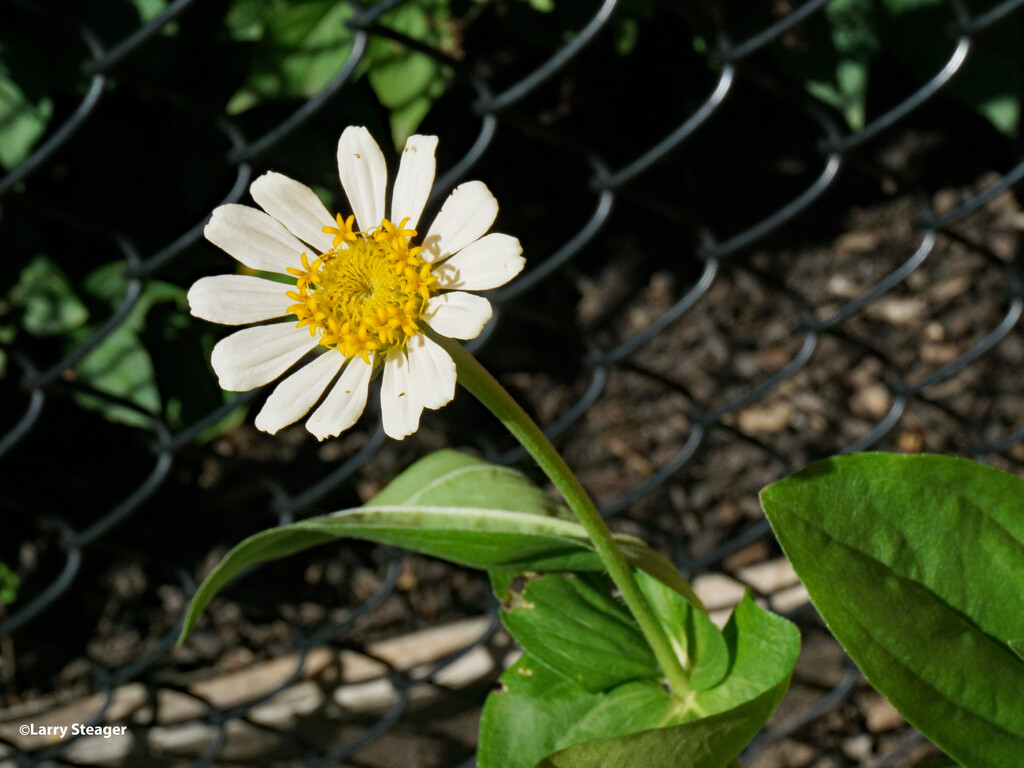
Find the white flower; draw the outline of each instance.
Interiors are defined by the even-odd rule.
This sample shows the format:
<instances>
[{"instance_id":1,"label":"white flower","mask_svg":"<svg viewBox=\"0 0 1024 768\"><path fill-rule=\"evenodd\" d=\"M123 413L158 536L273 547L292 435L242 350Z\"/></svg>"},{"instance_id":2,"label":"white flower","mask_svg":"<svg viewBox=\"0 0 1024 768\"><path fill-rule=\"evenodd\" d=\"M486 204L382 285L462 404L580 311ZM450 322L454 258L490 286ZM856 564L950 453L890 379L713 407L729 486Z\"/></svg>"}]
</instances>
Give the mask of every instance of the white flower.
<instances>
[{"instance_id":1,"label":"white flower","mask_svg":"<svg viewBox=\"0 0 1024 768\"><path fill-rule=\"evenodd\" d=\"M386 163L381 150L364 127L349 127L342 133L338 149L339 174L354 216L332 218L311 188L278 173L265 173L250 186L251 196L263 210L236 204L217 207L204 231L206 238L249 268L292 276L294 285L239 274L200 278L188 292L192 315L217 323L237 325L291 316L284 322L261 325L233 333L214 346L211 363L224 390L247 391L278 378L308 352L322 346L324 353L280 382L254 421L259 429L274 433L304 416L331 389L305 425L319 439L337 435L354 424L365 409L370 378L383 367L381 401L384 430L398 440L416 431L423 408L438 409L452 400L457 377L452 357L422 332L425 325L442 335L458 339L476 338L492 314L489 300L465 291L494 289L514 277L524 266L519 240L504 234L486 234L497 214L498 204L485 185L477 181L462 184L452 192L421 242L415 230L434 181L436 136L412 136L405 146L392 196L390 219L385 218Z\"/></svg>"}]
</instances>

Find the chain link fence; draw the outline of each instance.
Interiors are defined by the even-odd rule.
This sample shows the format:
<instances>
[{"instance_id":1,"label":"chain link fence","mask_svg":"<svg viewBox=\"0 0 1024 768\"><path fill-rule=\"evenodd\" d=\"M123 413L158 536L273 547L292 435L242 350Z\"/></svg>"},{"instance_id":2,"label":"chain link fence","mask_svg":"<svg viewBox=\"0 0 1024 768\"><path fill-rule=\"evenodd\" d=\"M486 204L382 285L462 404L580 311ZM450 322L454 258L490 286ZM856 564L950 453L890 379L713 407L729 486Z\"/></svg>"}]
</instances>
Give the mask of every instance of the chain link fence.
<instances>
[{"instance_id":1,"label":"chain link fence","mask_svg":"<svg viewBox=\"0 0 1024 768\"><path fill-rule=\"evenodd\" d=\"M522 277L492 293L496 316L472 347L534 413L619 529L639 534L668 552L720 615L744 584L801 625L806 643L792 691L776 718L742 758L743 765L887 766L929 754L920 736L886 709L827 635L774 544L756 502L757 489L820 455L872 449L957 452L1018 471L1024 458L1020 367L1024 360L1019 242L1024 219L1011 190L1024 176L1018 150L974 110L950 97L951 84L978 59L1006 57L989 33L1018 26L1022 0L976 8L958 0L940 5L945 61L923 78L880 58L864 121L813 99L806 78L789 67L835 2L776 3L749 15L743 5L593 2L570 34L538 33L527 46L507 24L556 25L523 3L467 7L460 51L439 51L386 24L386 14L412 0L351 4L352 48L329 84L309 99L235 118L188 94L196 81L237 81L237 72L208 70L200 47L228 4L175 0L117 41L100 38L97 6L57 14L45 5L5 0L0 10L78 62L81 101L63 107L31 154L0 180L0 239L11 280L41 250L70 275L117 260L120 287L108 313L81 335L58 339L20 334L6 344L0 446L5 481L0 557L23 576L19 596L0 613L0 765L373 765L472 766L477 711L510 652L486 583L477 575L391 550L355 544L252 572L227 591L186 646L173 647L188 596L226 547L261 528L360 503L416 456L449 444L530 470L523 452L462 395L400 445L385 439L374 406L346 436L319 446L299 426L271 439L239 420L240 408L261 402L266 390L242 394L197 414L164 400L147 409L130 390L106 389L81 371L121 328L132 327L158 374L183 381L182 392L209 391L214 379L202 356L212 330L183 320L173 300L155 320L152 288L222 271L224 261L201 237L208 212L218 203L246 202L249 181L269 167L302 177L304 152L317 156L366 105L363 62L375 39L433 56L455 75L420 129L442 137L434 208L461 179L482 178L503 204L497 228L520 237L529 261ZM123 737L24 738L16 726L26 722L126 725ZM190 152L202 157L187 202L162 196L160 175ZM123 184L119 194L94 201L88 176L107 169ZM106 117L135 111L138 124L112 125ZM152 213L145 221L118 217L142 205ZM311 180L337 186L328 164Z\"/></svg>"}]
</instances>

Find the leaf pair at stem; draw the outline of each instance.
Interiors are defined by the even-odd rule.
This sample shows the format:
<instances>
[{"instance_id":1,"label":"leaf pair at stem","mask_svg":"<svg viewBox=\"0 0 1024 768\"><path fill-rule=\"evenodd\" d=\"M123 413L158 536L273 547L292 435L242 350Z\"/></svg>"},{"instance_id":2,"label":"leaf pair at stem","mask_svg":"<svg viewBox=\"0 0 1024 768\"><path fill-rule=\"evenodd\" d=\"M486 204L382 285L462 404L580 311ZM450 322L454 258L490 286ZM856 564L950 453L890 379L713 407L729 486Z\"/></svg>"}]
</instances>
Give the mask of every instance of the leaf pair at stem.
<instances>
[{"instance_id":1,"label":"leaf pair at stem","mask_svg":"<svg viewBox=\"0 0 1024 768\"><path fill-rule=\"evenodd\" d=\"M228 554L195 594L183 631L187 635L206 604L228 580L244 568L347 537L400 546L488 572L500 601L502 621L525 653L501 678L501 688L488 697L481 727L479 762L482 768L533 768L537 766L665 767L724 768L742 751L774 710L785 691L799 648L799 634L792 624L757 607L747 596L723 632L713 625L684 580L663 557L632 536L614 537L687 673L689 689L682 697L666 690L663 673L635 620L623 605L581 525L566 519L568 511L515 471L453 451L439 451L410 466L366 506L265 531L242 542Z\"/></svg>"}]
</instances>

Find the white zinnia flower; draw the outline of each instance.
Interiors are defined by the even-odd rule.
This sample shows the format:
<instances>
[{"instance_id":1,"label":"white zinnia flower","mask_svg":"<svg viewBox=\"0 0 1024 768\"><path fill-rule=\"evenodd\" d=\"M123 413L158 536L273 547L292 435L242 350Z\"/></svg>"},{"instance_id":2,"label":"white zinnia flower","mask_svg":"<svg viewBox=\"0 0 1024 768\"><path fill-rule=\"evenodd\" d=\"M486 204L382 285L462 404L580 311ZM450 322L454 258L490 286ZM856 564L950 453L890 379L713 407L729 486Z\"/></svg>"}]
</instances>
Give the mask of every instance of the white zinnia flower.
<instances>
[{"instance_id":1,"label":"white zinnia flower","mask_svg":"<svg viewBox=\"0 0 1024 768\"><path fill-rule=\"evenodd\" d=\"M332 218L311 188L278 173L265 173L250 186L251 196L263 210L236 204L217 207L204 231L206 238L249 268L292 276L294 285L241 274L200 278L187 293L193 315L213 322L237 325L291 316L287 321L244 329L221 340L213 350L211 363L224 390L247 391L276 379L310 351L322 345L323 354L279 383L254 421L259 429L273 433L303 417L336 382L305 425L320 440L352 427L364 410L371 376L383 366L381 400L384 430L398 440L416 431L423 408L438 409L453 399L457 372L450 356L422 332L424 325L450 338L469 339L477 336L493 313L489 301L465 290L486 290L505 284L525 265L518 239L502 234L485 235L497 216L498 203L483 182L467 182L453 190L422 241L416 241L416 228L434 181L436 136L412 136L405 146L393 192L390 219L385 218L386 163L381 150L365 127L349 127L342 133L338 149L339 176L355 216Z\"/></svg>"}]
</instances>

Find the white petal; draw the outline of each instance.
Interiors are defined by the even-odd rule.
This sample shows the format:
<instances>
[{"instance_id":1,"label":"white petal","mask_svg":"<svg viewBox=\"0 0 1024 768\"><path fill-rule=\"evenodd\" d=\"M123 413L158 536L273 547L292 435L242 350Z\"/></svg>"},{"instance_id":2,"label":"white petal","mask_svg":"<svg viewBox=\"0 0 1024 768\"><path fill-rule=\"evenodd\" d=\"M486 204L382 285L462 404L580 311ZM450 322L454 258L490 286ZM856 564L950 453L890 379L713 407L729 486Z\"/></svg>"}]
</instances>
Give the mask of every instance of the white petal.
<instances>
[{"instance_id":1,"label":"white petal","mask_svg":"<svg viewBox=\"0 0 1024 768\"><path fill-rule=\"evenodd\" d=\"M288 314L288 308L297 302L284 295L295 286L246 275L222 275L202 278L192 285L187 296L193 316L212 322L229 325L238 325L276 318Z\"/></svg>"},{"instance_id":2,"label":"white petal","mask_svg":"<svg viewBox=\"0 0 1024 768\"><path fill-rule=\"evenodd\" d=\"M432 271L438 278L436 287L448 289L479 290L489 290L505 284L519 273L525 264L525 259L521 256L522 248L518 240L508 235L492 233L467 246Z\"/></svg>"},{"instance_id":3,"label":"white petal","mask_svg":"<svg viewBox=\"0 0 1024 768\"><path fill-rule=\"evenodd\" d=\"M317 340L311 336L306 328L298 328L294 323L286 322L277 324L250 328L236 332L218 342L213 349L211 361L222 389L230 391L247 391L277 378L309 351L317 345Z\"/></svg>"},{"instance_id":4,"label":"white petal","mask_svg":"<svg viewBox=\"0 0 1024 768\"><path fill-rule=\"evenodd\" d=\"M463 292L456 291L437 295L429 299L422 317L434 331L450 338L463 339L471 339L477 337L492 315L492 309L489 301L483 297Z\"/></svg>"},{"instance_id":5,"label":"white petal","mask_svg":"<svg viewBox=\"0 0 1024 768\"><path fill-rule=\"evenodd\" d=\"M312 415L305 426L319 440L338 435L356 423L365 407L372 367L357 356L351 359L340 378L319 408Z\"/></svg>"},{"instance_id":6,"label":"white petal","mask_svg":"<svg viewBox=\"0 0 1024 768\"><path fill-rule=\"evenodd\" d=\"M301 183L279 173L269 172L258 178L250 187L251 196L261 208L284 225L290 232L316 249L319 254L332 249L333 237L321 230L326 226L335 226L335 221L312 189Z\"/></svg>"},{"instance_id":7,"label":"white petal","mask_svg":"<svg viewBox=\"0 0 1024 768\"><path fill-rule=\"evenodd\" d=\"M412 395L411 388L409 360L403 352L395 352L388 355L385 362L381 392L381 401L384 429L386 434L394 439L400 440L416 431L418 427L422 406Z\"/></svg>"},{"instance_id":8,"label":"white petal","mask_svg":"<svg viewBox=\"0 0 1024 768\"><path fill-rule=\"evenodd\" d=\"M403 152L393 192L391 211L391 221L398 225L404 218L409 217L408 228L415 229L430 193L435 175L436 167L435 152L438 141L436 136L413 135L408 139Z\"/></svg>"},{"instance_id":9,"label":"white petal","mask_svg":"<svg viewBox=\"0 0 1024 768\"><path fill-rule=\"evenodd\" d=\"M365 127L348 126L340 138L338 149L338 162L340 179L360 230L367 231L371 228L379 226L384 216L387 173L385 159L379 147Z\"/></svg>"},{"instance_id":10,"label":"white petal","mask_svg":"<svg viewBox=\"0 0 1024 768\"><path fill-rule=\"evenodd\" d=\"M287 274L287 267L299 267L301 254L308 249L271 216L255 208L237 204L228 204L215 209L209 222L204 229L205 237L244 265L253 269Z\"/></svg>"},{"instance_id":11,"label":"white petal","mask_svg":"<svg viewBox=\"0 0 1024 768\"><path fill-rule=\"evenodd\" d=\"M483 182L471 181L459 185L446 200L423 242L423 259L432 262L444 258L462 249L484 235L493 223L498 211L497 201Z\"/></svg>"},{"instance_id":12,"label":"white petal","mask_svg":"<svg viewBox=\"0 0 1024 768\"><path fill-rule=\"evenodd\" d=\"M422 334L415 334L407 343L406 349L410 365L410 383L415 399L426 408L437 409L449 403L454 397L456 382L456 366L449 354L437 344Z\"/></svg>"},{"instance_id":13,"label":"white petal","mask_svg":"<svg viewBox=\"0 0 1024 768\"><path fill-rule=\"evenodd\" d=\"M255 419L255 425L258 429L273 434L304 416L317 401L341 368L346 359L343 355L334 350L329 350L284 380L276 387Z\"/></svg>"}]
</instances>

